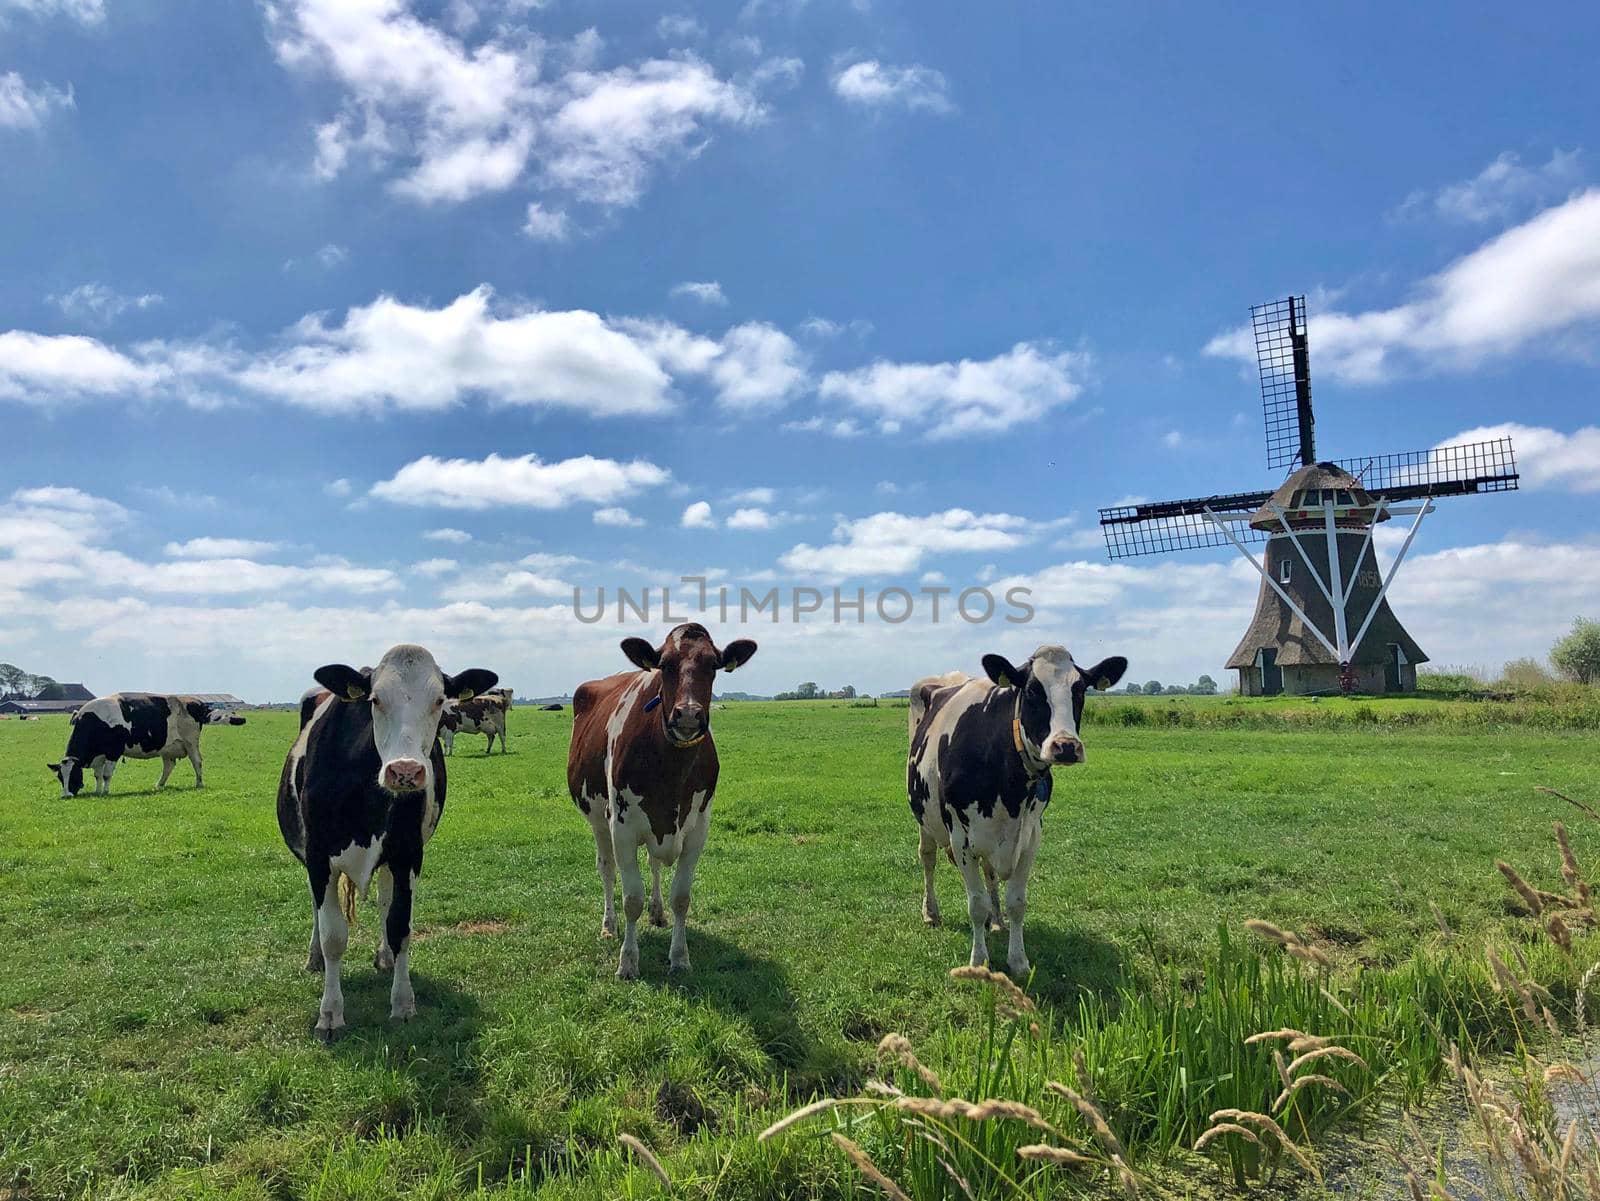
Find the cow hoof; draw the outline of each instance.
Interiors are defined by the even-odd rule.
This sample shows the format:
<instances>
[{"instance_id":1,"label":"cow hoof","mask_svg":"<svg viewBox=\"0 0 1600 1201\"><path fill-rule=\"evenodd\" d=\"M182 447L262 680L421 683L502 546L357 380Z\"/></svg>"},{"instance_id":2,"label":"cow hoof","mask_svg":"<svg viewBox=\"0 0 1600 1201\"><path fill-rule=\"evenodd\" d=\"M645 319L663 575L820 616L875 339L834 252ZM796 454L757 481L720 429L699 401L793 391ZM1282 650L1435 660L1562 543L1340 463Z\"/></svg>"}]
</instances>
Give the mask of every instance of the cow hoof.
<instances>
[{"instance_id":1,"label":"cow hoof","mask_svg":"<svg viewBox=\"0 0 1600 1201\"><path fill-rule=\"evenodd\" d=\"M324 1046L331 1046L338 1038L343 1029L343 1024L336 1026L318 1026L315 1032L316 1037Z\"/></svg>"},{"instance_id":2,"label":"cow hoof","mask_svg":"<svg viewBox=\"0 0 1600 1201\"><path fill-rule=\"evenodd\" d=\"M691 966L689 958L685 957L680 960L673 960L669 961L669 974L676 976L688 974L691 970Z\"/></svg>"},{"instance_id":3,"label":"cow hoof","mask_svg":"<svg viewBox=\"0 0 1600 1201\"><path fill-rule=\"evenodd\" d=\"M942 923L942 918L940 912L936 909L930 910L924 909L922 919L927 926L934 927L939 927Z\"/></svg>"},{"instance_id":4,"label":"cow hoof","mask_svg":"<svg viewBox=\"0 0 1600 1201\"><path fill-rule=\"evenodd\" d=\"M1007 967L1008 973L1014 980L1025 981L1031 969L1031 965L1026 958L1016 961L1008 961Z\"/></svg>"},{"instance_id":5,"label":"cow hoof","mask_svg":"<svg viewBox=\"0 0 1600 1201\"><path fill-rule=\"evenodd\" d=\"M406 1021L416 1016L416 1005L414 999L392 1006L390 1017L392 1021Z\"/></svg>"},{"instance_id":6,"label":"cow hoof","mask_svg":"<svg viewBox=\"0 0 1600 1201\"><path fill-rule=\"evenodd\" d=\"M380 947L374 955L374 969L381 972L392 970L394 965L394 957L391 951L386 947Z\"/></svg>"},{"instance_id":7,"label":"cow hoof","mask_svg":"<svg viewBox=\"0 0 1600 1201\"><path fill-rule=\"evenodd\" d=\"M619 964L616 973L617 980L632 980L638 978L639 972L637 963L631 963L623 962Z\"/></svg>"},{"instance_id":8,"label":"cow hoof","mask_svg":"<svg viewBox=\"0 0 1600 1201\"><path fill-rule=\"evenodd\" d=\"M605 939L614 939L616 936L616 927L614 922L609 923L603 923L600 932L600 936Z\"/></svg>"},{"instance_id":9,"label":"cow hoof","mask_svg":"<svg viewBox=\"0 0 1600 1201\"><path fill-rule=\"evenodd\" d=\"M320 973L325 971L325 961L320 952L310 955L309 954L304 967L304 971L311 972Z\"/></svg>"},{"instance_id":10,"label":"cow hoof","mask_svg":"<svg viewBox=\"0 0 1600 1201\"><path fill-rule=\"evenodd\" d=\"M663 908L656 907L651 909L649 916L650 923L653 927L664 928L667 924Z\"/></svg>"}]
</instances>

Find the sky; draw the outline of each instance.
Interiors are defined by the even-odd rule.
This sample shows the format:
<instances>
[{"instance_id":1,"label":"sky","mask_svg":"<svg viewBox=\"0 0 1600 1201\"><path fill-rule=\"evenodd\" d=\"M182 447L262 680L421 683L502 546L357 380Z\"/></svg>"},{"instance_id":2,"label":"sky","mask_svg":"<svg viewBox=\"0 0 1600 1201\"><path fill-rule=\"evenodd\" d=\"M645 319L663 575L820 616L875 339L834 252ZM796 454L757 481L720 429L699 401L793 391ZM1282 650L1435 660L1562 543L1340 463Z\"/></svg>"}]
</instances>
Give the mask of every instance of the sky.
<instances>
[{"instance_id":1,"label":"sky","mask_svg":"<svg viewBox=\"0 0 1600 1201\"><path fill-rule=\"evenodd\" d=\"M1441 501L1390 593L1395 610L1436 665L1486 667L1545 651L1578 615L1600 616L1600 76L1600 8L1365 4L1209 11L1181 4L941 6L834 0L647 5L571 0L0 1L0 626L0 659L96 690L228 691L255 702L296 697L322 662L373 663L390 644L420 641L450 670L487 665L522 695L552 695L626 666L617 642L691 618L762 649L727 687L768 694L805 680L873 692L1057 642L1085 662L1121 653L1136 680L1218 678L1255 605L1256 575L1229 549L1108 562L1096 510L1116 502L1270 488L1247 310L1289 292L1307 294L1319 453L1332 458L1424 449L1510 432L1523 475L1520 492ZM985 587L998 601L990 621L951 616L956 596ZM739 595L777 588L779 609L738 613ZM1379 558L1392 556L1404 531L1382 529ZM616 613L617 589L653 607Z\"/></svg>"}]
</instances>

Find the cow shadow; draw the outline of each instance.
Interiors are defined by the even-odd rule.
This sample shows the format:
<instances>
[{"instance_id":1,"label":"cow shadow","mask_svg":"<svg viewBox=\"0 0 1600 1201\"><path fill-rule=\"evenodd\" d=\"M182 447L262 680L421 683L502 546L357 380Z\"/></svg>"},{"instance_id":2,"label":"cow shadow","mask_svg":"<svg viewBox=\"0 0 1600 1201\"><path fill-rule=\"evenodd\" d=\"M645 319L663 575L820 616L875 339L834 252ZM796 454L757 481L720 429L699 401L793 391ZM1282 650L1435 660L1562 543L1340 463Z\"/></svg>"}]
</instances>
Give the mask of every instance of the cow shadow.
<instances>
[{"instance_id":1,"label":"cow shadow","mask_svg":"<svg viewBox=\"0 0 1600 1201\"><path fill-rule=\"evenodd\" d=\"M1032 970L1028 991L1036 1000L1053 1007L1068 1005L1088 994L1104 1000L1115 999L1118 989L1128 981L1128 965L1115 943L1081 927L1060 928L1050 924L1029 922L1024 926L1025 944ZM991 966L1002 971L1005 965L1006 934L990 933Z\"/></svg>"},{"instance_id":2,"label":"cow shadow","mask_svg":"<svg viewBox=\"0 0 1600 1201\"><path fill-rule=\"evenodd\" d=\"M791 987L787 971L780 964L717 935L690 927L687 939L692 966L688 974L676 975L668 971L669 936L667 931L640 932L640 983L712 1007L724 1016L747 1024L766 1056L773 1076L786 1076L791 1084L818 1085L834 1082L853 1070L853 1066L825 1049L808 1034L798 1019L799 1005Z\"/></svg>"},{"instance_id":3,"label":"cow shadow","mask_svg":"<svg viewBox=\"0 0 1600 1201\"><path fill-rule=\"evenodd\" d=\"M354 1116L352 1124L363 1133L382 1127L396 1133L429 1119L444 1118L447 1130L476 1130L481 1124L485 1082L477 1050L484 1015L477 998L444 979L412 968L411 979L417 1007L416 1016L402 1023L389 1019L392 973L373 969L369 955L352 954L345 960L342 980L347 1026L328 1051L341 1065L371 1070L374 1085L361 1096L362 1112ZM314 1038L313 1020L307 1024L306 1038ZM306 973L308 981L319 977Z\"/></svg>"}]
</instances>

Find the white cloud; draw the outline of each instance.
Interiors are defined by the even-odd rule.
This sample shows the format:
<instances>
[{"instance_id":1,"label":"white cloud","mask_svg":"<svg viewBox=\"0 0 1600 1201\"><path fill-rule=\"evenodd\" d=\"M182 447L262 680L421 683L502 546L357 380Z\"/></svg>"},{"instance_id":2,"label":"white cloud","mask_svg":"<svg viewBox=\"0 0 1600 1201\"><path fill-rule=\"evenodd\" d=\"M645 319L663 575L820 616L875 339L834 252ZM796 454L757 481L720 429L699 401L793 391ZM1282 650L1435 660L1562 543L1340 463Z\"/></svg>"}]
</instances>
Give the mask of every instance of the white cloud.
<instances>
[{"instance_id":1,"label":"white cloud","mask_svg":"<svg viewBox=\"0 0 1600 1201\"><path fill-rule=\"evenodd\" d=\"M47 336L19 330L0 333L0 399L42 405L94 396L145 394L171 375L161 366L137 361L95 339L76 335Z\"/></svg>"},{"instance_id":2,"label":"white cloud","mask_svg":"<svg viewBox=\"0 0 1600 1201\"><path fill-rule=\"evenodd\" d=\"M776 500L776 491L769 487L754 487L735 492L728 497L730 501L736 503L745 503L757 505L770 505Z\"/></svg>"},{"instance_id":3,"label":"white cloud","mask_svg":"<svg viewBox=\"0 0 1600 1201\"><path fill-rule=\"evenodd\" d=\"M777 407L796 394L807 380L804 356L793 340L770 324L751 322L731 328L722 338L722 353L710 364L709 375L716 389L718 400L724 408L741 412L756 412Z\"/></svg>"},{"instance_id":4,"label":"white cloud","mask_svg":"<svg viewBox=\"0 0 1600 1201\"><path fill-rule=\"evenodd\" d=\"M472 541L472 535L459 529L446 527L424 531L422 535L424 539L454 544L464 544Z\"/></svg>"},{"instance_id":5,"label":"white cloud","mask_svg":"<svg viewBox=\"0 0 1600 1201\"><path fill-rule=\"evenodd\" d=\"M888 433L903 426L923 427L930 440L1003 432L1040 419L1052 409L1069 402L1081 394L1091 363L1085 352L1053 352L1047 347L1023 341L1006 353L987 360L932 363L894 363L883 361L851 371L830 371L822 379L819 391L823 397L843 401L876 418Z\"/></svg>"},{"instance_id":6,"label":"white cloud","mask_svg":"<svg viewBox=\"0 0 1600 1201\"><path fill-rule=\"evenodd\" d=\"M710 504L705 501L696 501L686 507L681 516L680 525L684 528L714 528L715 524Z\"/></svg>"},{"instance_id":7,"label":"white cloud","mask_svg":"<svg viewBox=\"0 0 1600 1201\"><path fill-rule=\"evenodd\" d=\"M797 574L815 574L829 577L910 573L920 567L925 556L936 553L979 552L1012 549L1026 544L1034 537L1035 525L1023 518L1007 514L977 514L958 508L920 517L891 512L883 512L859 519L840 519L833 532L835 543L819 547L801 543L781 556L780 565Z\"/></svg>"},{"instance_id":8,"label":"white cloud","mask_svg":"<svg viewBox=\"0 0 1600 1201\"><path fill-rule=\"evenodd\" d=\"M410 571L415 574L429 578L433 578L451 573L457 570L459 565L456 560L448 558L431 558L411 564Z\"/></svg>"},{"instance_id":9,"label":"white cloud","mask_svg":"<svg viewBox=\"0 0 1600 1201\"><path fill-rule=\"evenodd\" d=\"M99 24L105 18L105 0L0 0L0 19L13 13L40 18L59 16L87 25Z\"/></svg>"},{"instance_id":10,"label":"white cloud","mask_svg":"<svg viewBox=\"0 0 1600 1201\"><path fill-rule=\"evenodd\" d=\"M324 269L331 270L347 261L349 256L348 248L334 243L328 243L320 247L316 253L317 260Z\"/></svg>"},{"instance_id":11,"label":"white cloud","mask_svg":"<svg viewBox=\"0 0 1600 1201\"><path fill-rule=\"evenodd\" d=\"M47 83L31 89L21 75L14 71L0 73L0 129L39 130L55 110L75 107L75 100L70 84L65 92Z\"/></svg>"},{"instance_id":12,"label":"white cloud","mask_svg":"<svg viewBox=\"0 0 1600 1201\"><path fill-rule=\"evenodd\" d=\"M338 499L346 498L353 494L354 486L348 478L340 477L323 484L323 490L326 495Z\"/></svg>"},{"instance_id":13,"label":"white cloud","mask_svg":"<svg viewBox=\"0 0 1600 1201\"><path fill-rule=\"evenodd\" d=\"M381 165L396 163L402 172L391 184L395 191L423 203L456 203L478 194L506 190L533 175L545 187L608 206L636 203L657 165L696 156L715 125L751 125L764 115L752 88L720 78L706 64L688 56L592 71L604 45L594 31L586 31L564 48L564 72L540 71L545 42L508 23L475 44L466 39L475 22L455 20L455 34L417 17L405 0L376 0L356 5L341 0L274 0L266 6L277 57L287 68L323 72L341 83L346 95L340 114L318 127L318 173L328 177L344 169L355 151Z\"/></svg>"},{"instance_id":14,"label":"white cloud","mask_svg":"<svg viewBox=\"0 0 1600 1201\"><path fill-rule=\"evenodd\" d=\"M840 438L853 438L861 436L866 432L857 422L849 418L824 418L820 416L813 417L784 423L781 428L784 432L807 433L821 433Z\"/></svg>"},{"instance_id":15,"label":"white cloud","mask_svg":"<svg viewBox=\"0 0 1600 1201\"><path fill-rule=\"evenodd\" d=\"M1578 184L1582 174L1579 152L1556 149L1544 165L1525 166L1517 154L1509 151L1501 154L1472 179L1449 185L1432 194L1423 191L1413 192L1395 214L1403 219L1428 212L1447 220L1471 224L1509 220L1537 205L1562 196Z\"/></svg>"},{"instance_id":16,"label":"white cloud","mask_svg":"<svg viewBox=\"0 0 1600 1201\"><path fill-rule=\"evenodd\" d=\"M168 542L165 547L165 554L170 557L188 559L216 559L249 558L274 552L282 548L282 544L278 542L235 538L199 537L183 542Z\"/></svg>"},{"instance_id":17,"label":"white cloud","mask_svg":"<svg viewBox=\"0 0 1600 1201\"><path fill-rule=\"evenodd\" d=\"M522 232L534 241L553 242L565 241L570 235L571 229L569 217L565 211L548 209L539 202L530 202L527 207Z\"/></svg>"},{"instance_id":18,"label":"white cloud","mask_svg":"<svg viewBox=\"0 0 1600 1201\"><path fill-rule=\"evenodd\" d=\"M1181 431L1174 429L1166 432L1162 437L1161 441L1163 446L1168 449L1177 449L1184 445L1185 440Z\"/></svg>"},{"instance_id":19,"label":"white cloud","mask_svg":"<svg viewBox=\"0 0 1600 1201\"><path fill-rule=\"evenodd\" d=\"M767 511L758 507L738 508L726 521L727 528L733 530L764 530L772 528L774 521L772 515Z\"/></svg>"},{"instance_id":20,"label":"white cloud","mask_svg":"<svg viewBox=\"0 0 1600 1201\"><path fill-rule=\"evenodd\" d=\"M675 41L695 40L704 37L706 32L704 26L692 16L684 13L669 13L659 18L656 25L657 34L664 40Z\"/></svg>"},{"instance_id":21,"label":"white cloud","mask_svg":"<svg viewBox=\"0 0 1600 1201\"><path fill-rule=\"evenodd\" d=\"M627 508L614 506L596 509L592 515L593 522L598 525L626 528L642 527L647 523L643 520L634 516Z\"/></svg>"},{"instance_id":22,"label":"white cloud","mask_svg":"<svg viewBox=\"0 0 1600 1201\"><path fill-rule=\"evenodd\" d=\"M1600 187L1584 192L1495 237L1423 282L1412 300L1390 308L1353 314L1311 311L1308 328L1314 374L1360 383L1374 383L1407 373L1468 370L1490 360L1528 352L1567 354L1592 351L1600 325ZM1205 347L1205 353L1255 363L1255 353L1249 325L1220 334Z\"/></svg>"},{"instance_id":23,"label":"white cloud","mask_svg":"<svg viewBox=\"0 0 1600 1201\"><path fill-rule=\"evenodd\" d=\"M575 408L589 414L657 413L670 408L668 375L644 346L594 313L581 310L554 312L493 305L492 290L483 285L440 309L412 306L387 296L348 311L341 325L328 325L319 314L302 319L290 332L291 346L251 360L235 373L245 388L301 406L331 413L375 409L434 410L449 408L471 395L482 395L500 405Z\"/></svg>"},{"instance_id":24,"label":"white cloud","mask_svg":"<svg viewBox=\"0 0 1600 1201\"><path fill-rule=\"evenodd\" d=\"M645 460L622 462L585 455L547 464L532 454L508 458L492 453L483 460L442 459L430 454L405 465L391 479L378 482L371 490L372 496L397 504L479 510L494 507L527 507L550 510L578 503L606 504L669 481L669 472Z\"/></svg>"},{"instance_id":25,"label":"white cloud","mask_svg":"<svg viewBox=\"0 0 1600 1201\"><path fill-rule=\"evenodd\" d=\"M1512 439L1522 485L1531 488L1554 488L1580 493L1600 492L1600 427L1585 427L1568 434L1549 428L1531 427L1515 422L1467 430L1441 443L1436 449L1508 437Z\"/></svg>"},{"instance_id":26,"label":"white cloud","mask_svg":"<svg viewBox=\"0 0 1600 1201\"><path fill-rule=\"evenodd\" d=\"M88 282L59 295L53 295L48 298L63 314L73 319L106 326L130 309L144 310L162 303L163 297L157 293L147 293L136 295L122 295L102 283Z\"/></svg>"},{"instance_id":27,"label":"white cloud","mask_svg":"<svg viewBox=\"0 0 1600 1201\"><path fill-rule=\"evenodd\" d=\"M686 297L708 305L725 306L728 302L718 281L685 281L674 286L669 293L675 297Z\"/></svg>"},{"instance_id":28,"label":"white cloud","mask_svg":"<svg viewBox=\"0 0 1600 1201\"><path fill-rule=\"evenodd\" d=\"M944 74L934 69L916 64L900 67L885 64L870 59L857 62L839 72L833 79L833 88L837 95L849 102L871 107L901 107L911 111L946 113L953 111Z\"/></svg>"}]
</instances>

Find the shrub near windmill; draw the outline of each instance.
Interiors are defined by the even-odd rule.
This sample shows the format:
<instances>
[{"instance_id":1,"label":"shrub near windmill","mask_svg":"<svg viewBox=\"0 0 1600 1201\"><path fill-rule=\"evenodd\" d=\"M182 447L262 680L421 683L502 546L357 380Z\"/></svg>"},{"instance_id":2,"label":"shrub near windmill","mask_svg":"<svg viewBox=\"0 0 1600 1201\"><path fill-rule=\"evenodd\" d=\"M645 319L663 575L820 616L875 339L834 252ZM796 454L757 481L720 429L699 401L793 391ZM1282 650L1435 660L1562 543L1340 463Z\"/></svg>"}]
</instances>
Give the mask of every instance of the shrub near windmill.
<instances>
[{"instance_id":1,"label":"shrub near windmill","mask_svg":"<svg viewBox=\"0 0 1600 1201\"><path fill-rule=\"evenodd\" d=\"M1261 380L1269 469L1292 469L1277 489L1112 507L1099 510L1110 559L1231 544L1262 577L1255 615L1226 666L1239 672L1239 691L1246 695L1339 691L1392 692L1416 689L1416 666L1428 658L1390 608L1386 596L1423 520L1438 498L1515 490L1519 480L1510 438L1419 451L1329 462L1316 460L1304 297L1292 297L1251 308ZM1410 517L1408 533L1386 575L1380 572L1371 544L1374 525L1398 517ZM1249 547L1265 541L1260 558Z\"/></svg>"}]
</instances>

